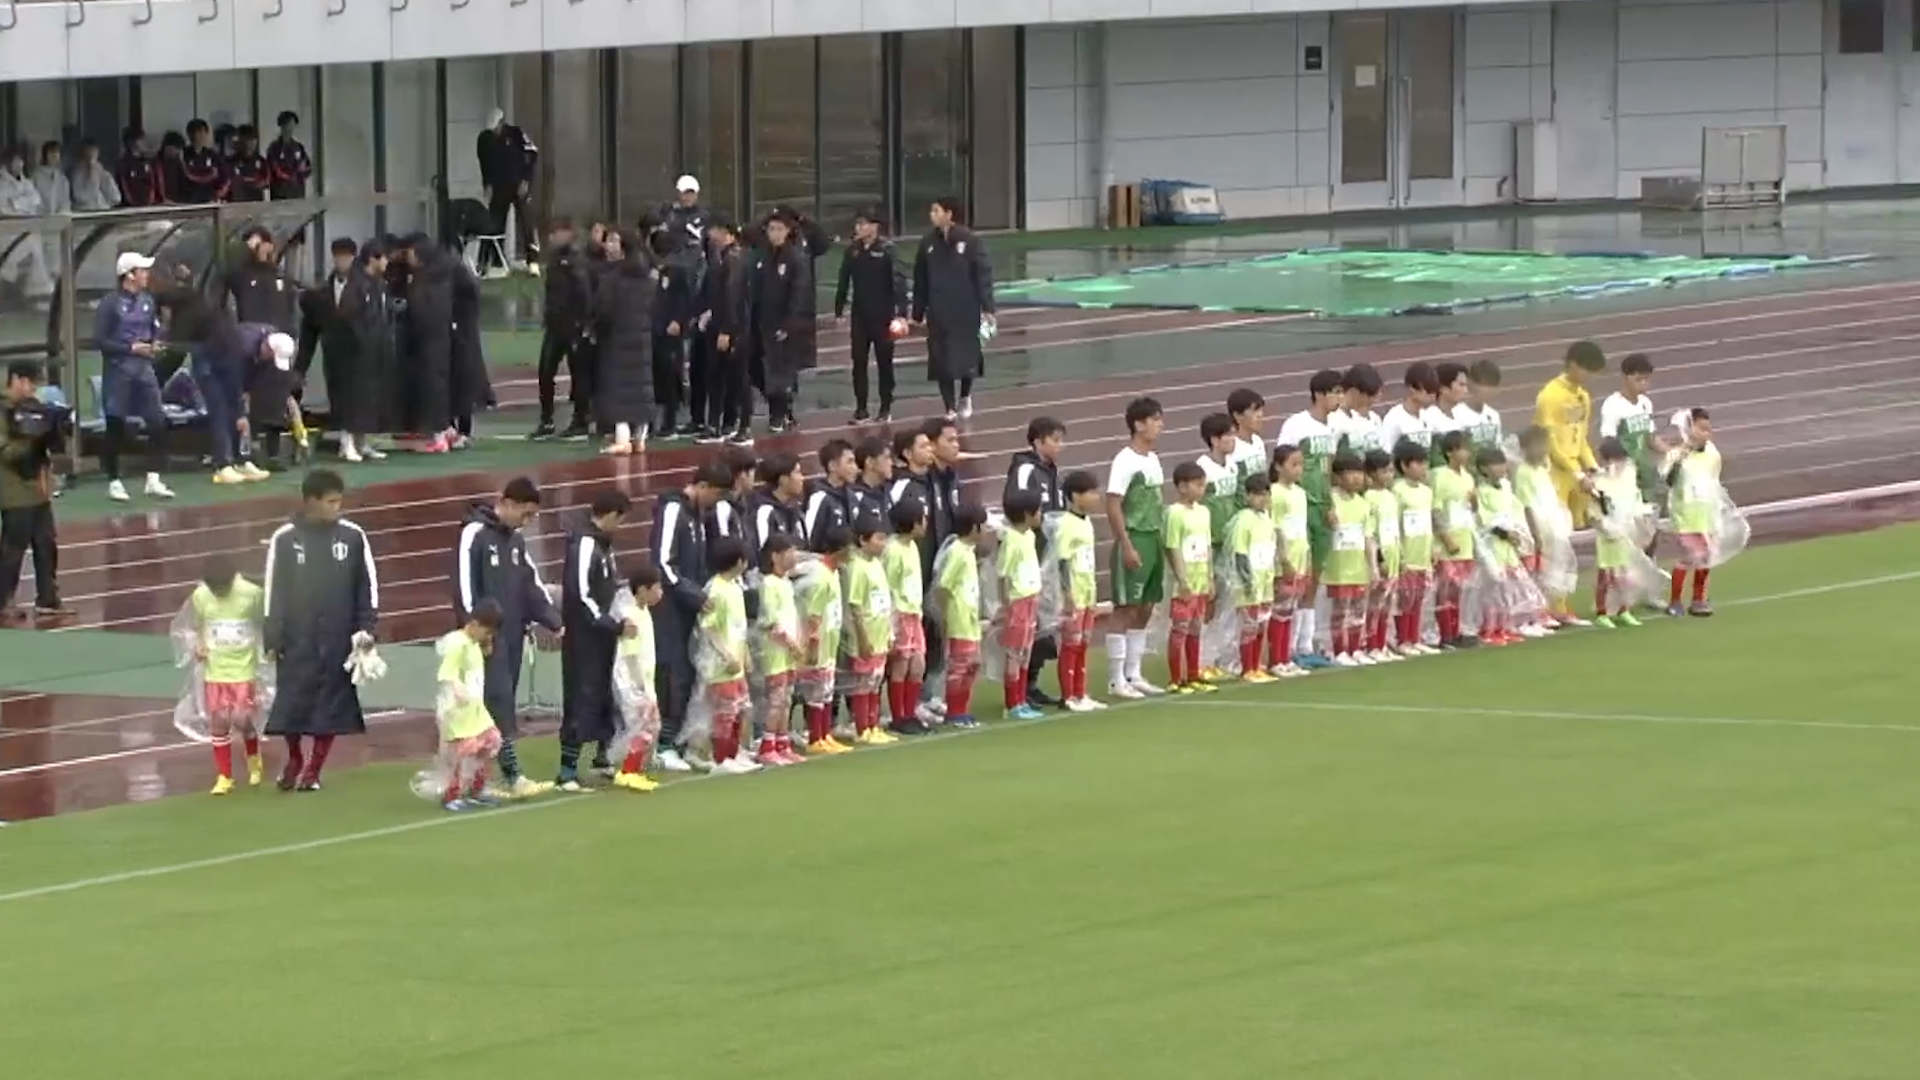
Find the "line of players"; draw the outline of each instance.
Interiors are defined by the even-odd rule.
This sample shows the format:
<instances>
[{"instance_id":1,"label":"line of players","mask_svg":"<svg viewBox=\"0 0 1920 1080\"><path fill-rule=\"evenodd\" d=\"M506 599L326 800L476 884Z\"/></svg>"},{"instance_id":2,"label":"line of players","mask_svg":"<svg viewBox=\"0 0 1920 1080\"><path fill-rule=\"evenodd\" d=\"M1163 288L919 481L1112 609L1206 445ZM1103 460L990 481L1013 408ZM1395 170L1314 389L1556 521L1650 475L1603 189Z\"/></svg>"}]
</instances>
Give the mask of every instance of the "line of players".
<instances>
[{"instance_id":1,"label":"line of players","mask_svg":"<svg viewBox=\"0 0 1920 1080\"><path fill-rule=\"evenodd\" d=\"M587 521L570 533L557 607L518 534L541 502L530 480L514 480L462 530L454 574L461 627L441 640L440 716L447 749L420 789L455 810L554 787L578 791L597 774L626 789L650 790L649 770L743 773L950 726L973 726L972 687L985 669L1000 679L1008 718L1038 716L1037 657L1057 656L1062 705L1073 712L1104 708L1089 693L1088 659L1098 616L1095 516L1110 524L1113 617L1106 641L1109 697L1133 699L1166 693L1144 676L1144 658L1164 641L1172 692L1204 693L1234 670L1249 683L1545 634L1558 625L1583 625L1552 586L1541 542L1559 515L1544 430L1525 431L1520 462L1507 462L1492 396L1499 370L1416 364L1405 374L1406 398L1375 420L1380 377L1368 366L1313 376L1308 408L1288 419L1271 454L1263 441L1264 400L1244 388L1199 426L1205 454L1175 468L1169 506L1158 452L1164 421L1159 404L1142 397L1125 410L1129 437L1103 484L1085 470L1059 475L1065 425L1044 417L1029 425L1029 450L1014 457L998 517L960 499L958 428L944 420L855 447L836 439L818 453L824 475L808 482L794 457L731 450L657 501L650 561L626 576L617 571L612 540L631 504L617 491L595 498ZM517 761L515 703L525 637L534 625L561 632L563 698L560 771L552 785L526 778ZM1633 601L1648 599L1642 537L1602 523L1595 612L1608 625L1634 625ZM1718 463L1706 414L1696 411L1669 471L1679 532L1704 536L1712 525L1689 509L1696 471L1718 492ZM1591 486L1616 523L1650 519L1635 451L1609 436ZM1682 543L1696 576L1696 613L1705 615L1706 543ZM1642 403L1649 364L1630 357L1622 381ZM1478 635L1463 622L1469 581L1493 584L1477 596ZM1438 646L1422 640L1429 592ZM505 789L486 786L496 761ZM1640 455L1666 449L1648 437Z\"/></svg>"}]
</instances>

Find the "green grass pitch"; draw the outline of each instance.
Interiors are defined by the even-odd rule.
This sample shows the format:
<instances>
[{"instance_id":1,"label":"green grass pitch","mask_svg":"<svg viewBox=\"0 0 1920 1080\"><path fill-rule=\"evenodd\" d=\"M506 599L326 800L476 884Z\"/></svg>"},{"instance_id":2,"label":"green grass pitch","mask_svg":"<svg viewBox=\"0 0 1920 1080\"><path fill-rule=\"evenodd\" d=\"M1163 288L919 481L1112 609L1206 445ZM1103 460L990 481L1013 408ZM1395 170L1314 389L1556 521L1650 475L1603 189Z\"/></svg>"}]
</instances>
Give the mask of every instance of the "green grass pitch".
<instances>
[{"instance_id":1,"label":"green grass pitch","mask_svg":"<svg viewBox=\"0 0 1920 1080\"><path fill-rule=\"evenodd\" d=\"M170 1080L628 1076L810 1080L1161 1080L1172 1077L1388 1080L1890 1080L1920 1070L1920 763L1916 527L1751 551L1717 576L1720 617L1604 632L921 741L743 780L687 783L644 798L613 792L452 819L409 796L399 767L341 774L321 797L186 797L0 830L0 1055L17 1076Z\"/></svg>"}]
</instances>

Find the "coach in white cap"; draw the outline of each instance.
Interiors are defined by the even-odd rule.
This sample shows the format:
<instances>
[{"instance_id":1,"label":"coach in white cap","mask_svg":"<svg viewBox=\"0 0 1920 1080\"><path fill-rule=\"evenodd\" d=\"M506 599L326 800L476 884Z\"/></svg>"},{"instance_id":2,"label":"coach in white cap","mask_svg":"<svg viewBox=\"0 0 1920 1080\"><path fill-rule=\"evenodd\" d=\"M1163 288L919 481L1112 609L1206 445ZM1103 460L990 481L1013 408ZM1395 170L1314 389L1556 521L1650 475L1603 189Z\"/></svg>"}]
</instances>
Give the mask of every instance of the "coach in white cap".
<instances>
[{"instance_id":1,"label":"coach in white cap","mask_svg":"<svg viewBox=\"0 0 1920 1080\"><path fill-rule=\"evenodd\" d=\"M709 222L709 214L700 201L701 185L693 175L681 175L676 182L676 198L660 207L649 221L642 223L650 231L664 231L672 235L679 247L704 251L706 246L706 232Z\"/></svg>"},{"instance_id":2,"label":"coach in white cap","mask_svg":"<svg viewBox=\"0 0 1920 1080\"><path fill-rule=\"evenodd\" d=\"M123 252L116 261L117 290L98 301L93 334L104 359L101 395L105 424L100 462L108 479L110 497L118 502L131 499L120 474L121 455L127 441L127 420L139 419L148 444L148 467L144 491L151 498L173 498L173 492L162 482L160 474L166 461L168 432L154 361L161 350L158 308L147 287L154 259L136 252Z\"/></svg>"}]
</instances>

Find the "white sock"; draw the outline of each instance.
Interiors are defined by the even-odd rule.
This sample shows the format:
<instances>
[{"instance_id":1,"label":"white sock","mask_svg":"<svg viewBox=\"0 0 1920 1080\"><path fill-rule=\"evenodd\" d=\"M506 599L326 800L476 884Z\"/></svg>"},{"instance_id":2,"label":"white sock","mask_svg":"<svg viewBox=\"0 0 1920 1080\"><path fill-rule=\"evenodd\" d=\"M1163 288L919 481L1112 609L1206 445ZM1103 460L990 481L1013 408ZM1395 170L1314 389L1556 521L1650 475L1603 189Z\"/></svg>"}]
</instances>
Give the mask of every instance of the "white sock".
<instances>
[{"instance_id":1,"label":"white sock","mask_svg":"<svg viewBox=\"0 0 1920 1080\"><path fill-rule=\"evenodd\" d=\"M147 472L145 482L148 487L161 485L161 476L156 472Z\"/></svg>"},{"instance_id":2,"label":"white sock","mask_svg":"<svg viewBox=\"0 0 1920 1080\"><path fill-rule=\"evenodd\" d=\"M1111 684L1118 684L1124 682L1126 678L1125 672L1127 661L1127 636L1123 633L1108 633L1106 637L1106 649Z\"/></svg>"},{"instance_id":3,"label":"white sock","mask_svg":"<svg viewBox=\"0 0 1920 1080\"><path fill-rule=\"evenodd\" d=\"M343 456L357 453L356 449L355 436L349 433L342 433L340 436L340 452Z\"/></svg>"},{"instance_id":4,"label":"white sock","mask_svg":"<svg viewBox=\"0 0 1920 1080\"><path fill-rule=\"evenodd\" d=\"M614 427L614 441L617 445L631 442L631 429L629 424L622 422L617 422Z\"/></svg>"},{"instance_id":5,"label":"white sock","mask_svg":"<svg viewBox=\"0 0 1920 1080\"><path fill-rule=\"evenodd\" d=\"M1143 676L1143 664L1147 651L1147 635L1145 629L1129 629L1126 633L1126 676L1129 681L1141 680Z\"/></svg>"},{"instance_id":6,"label":"white sock","mask_svg":"<svg viewBox=\"0 0 1920 1080\"><path fill-rule=\"evenodd\" d=\"M1315 629L1315 612L1310 608L1303 608L1296 612L1294 624L1293 643L1293 654L1298 655L1312 654Z\"/></svg>"}]
</instances>

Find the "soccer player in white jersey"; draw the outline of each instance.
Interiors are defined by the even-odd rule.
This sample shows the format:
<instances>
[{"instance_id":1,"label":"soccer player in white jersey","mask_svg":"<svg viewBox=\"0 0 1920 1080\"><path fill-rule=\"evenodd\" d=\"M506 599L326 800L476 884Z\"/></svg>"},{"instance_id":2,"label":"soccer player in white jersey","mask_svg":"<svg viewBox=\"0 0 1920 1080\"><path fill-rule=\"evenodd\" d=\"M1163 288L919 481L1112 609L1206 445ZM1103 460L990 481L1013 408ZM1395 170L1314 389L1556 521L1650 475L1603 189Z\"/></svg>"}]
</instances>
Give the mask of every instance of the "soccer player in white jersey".
<instances>
[{"instance_id":1,"label":"soccer player in white jersey","mask_svg":"<svg viewBox=\"0 0 1920 1080\"><path fill-rule=\"evenodd\" d=\"M1648 391L1654 368L1649 358L1642 353L1627 355L1620 363L1622 387L1602 401L1599 412L1599 437L1618 439L1631 456L1642 497L1652 500L1656 481L1658 457L1669 448L1668 442L1655 432L1654 406Z\"/></svg>"},{"instance_id":2,"label":"soccer player in white jersey","mask_svg":"<svg viewBox=\"0 0 1920 1080\"><path fill-rule=\"evenodd\" d=\"M1493 401L1502 380L1502 373L1497 364L1490 360L1482 360L1473 364L1467 371L1468 390L1466 400L1455 408L1454 413L1459 429L1468 431L1475 451L1500 448L1503 437L1503 426L1500 414Z\"/></svg>"},{"instance_id":3,"label":"soccer player in white jersey","mask_svg":"<svg viewBox=\"0 0 1920 1080\"><path fill-rule=\"evenodd\" d=\"M1392 406L1381 420L1380 437L1382 448L1390 454L1396 453L1401 440L1408 439L1430 454L1433 432L1423 415L1437 398L1439 383L1434 367L1421 360L1409 366L1404 376L1405 395L1402 401Z\"/></svg>"},{"instance_id":4,"label":"soccer player in white jersey","mask_svg":"<svg viewBox=\"0 0 1920 1080\"><path fill-rule=\"evenodd\" d=\"M1342 406L1332 414L1329 423L1338 438L1339 446L1361 456L1371 450L1380 448L1381 420L1372 408L1383 388L1382 379L1372 365L1361 364L1352 366L1342 377L1341 390Z\"/></svg>"},{"instance_id":5,"label":"soccer player in white jersey","mask_svg":"<svg viewBox=\"0 0 1920 1080\"><path fill-rule=\"evenodd\" d=\"M1242 388L1234 391L1227 398L1226 411L1232 421L1235 444L1230 461L1243 478L1258 475L1265 476L1268 470L1267 448L1261 433L1265 418L1263 396L1250 389Z\"/></svg>"},{"instance_id":6,"label":"soccer player in white jersey","mask_svg":"<svg viewBox=\"0 0 1920 1080\"><path fill-rule=\"evenodd\" d=\"M1439 447L1440 438L1448 432L1462 429L1463 425L1458 416L1458 410L1465 404L1469 389L1466 369L1463 365L1447 362L1436 366L1437 386L1434 403L1422 410L1421 419L1431 433L1431 460L1442 466L1446 464Z\"/></svg>"}]
</instances>

